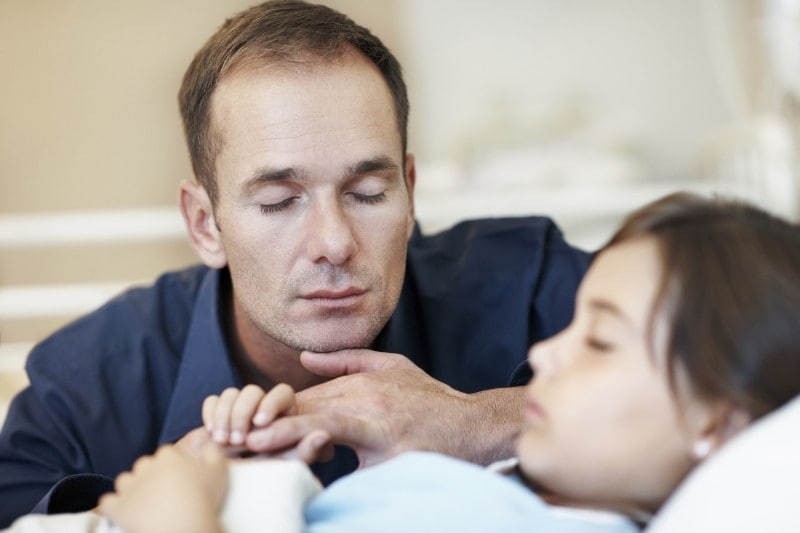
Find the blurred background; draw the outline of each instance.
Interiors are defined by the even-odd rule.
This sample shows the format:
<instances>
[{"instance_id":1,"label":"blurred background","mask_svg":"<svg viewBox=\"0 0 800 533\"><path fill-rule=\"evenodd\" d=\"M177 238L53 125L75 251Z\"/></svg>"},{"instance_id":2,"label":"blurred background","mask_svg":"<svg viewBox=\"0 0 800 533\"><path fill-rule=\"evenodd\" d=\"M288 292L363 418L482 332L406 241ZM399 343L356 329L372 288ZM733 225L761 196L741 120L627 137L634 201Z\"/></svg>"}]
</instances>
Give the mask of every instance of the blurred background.
<instances>
[{"instance_id":1,"label":"blurred background","mask_svg":"<svg viewBox=\"0 0 800 533\"><path fill-rule=\"evenodd\" d=\"M410 147L418 161L417 211L423 231L433 232L463 218L544 213L554 218L574 245L596 249L626 212L665 193L680 189L741 196L795 220L798 212L798 98L800 94L800 0L331 0L323 2L343 11L381 37L403 63L411 98ZM239 0L139 0L131 3L102 0L1 0L0 5L0 313L0 419L11 395L26 382L21 368L33 342L132 284L149 282L160 272L194 263L175 204L178 183L191 175L175 100L181 77L193 54L225 18L255 2Z\"/></svg>"}]
</instances>

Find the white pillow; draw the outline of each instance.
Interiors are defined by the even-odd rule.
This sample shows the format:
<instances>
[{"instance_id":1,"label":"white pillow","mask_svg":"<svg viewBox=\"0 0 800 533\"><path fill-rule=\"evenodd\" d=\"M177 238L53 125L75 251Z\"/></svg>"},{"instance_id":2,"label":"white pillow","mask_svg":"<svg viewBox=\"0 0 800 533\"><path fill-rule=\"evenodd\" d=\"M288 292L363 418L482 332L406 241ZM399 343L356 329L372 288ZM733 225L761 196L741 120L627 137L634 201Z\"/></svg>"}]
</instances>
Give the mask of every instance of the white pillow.
<instances>
[{"instance_id":1,"label":"white pillow","mask_svg":"<svg viewBox=\"0 0 800 533\"><path fill-rule=\"evenodd\" d=\"M800 533L800 396L783 407L761 419L731 441L697 468L687 477L645 530L648 533L734 533L743 532Z\"/></svg>"}]
</instances>

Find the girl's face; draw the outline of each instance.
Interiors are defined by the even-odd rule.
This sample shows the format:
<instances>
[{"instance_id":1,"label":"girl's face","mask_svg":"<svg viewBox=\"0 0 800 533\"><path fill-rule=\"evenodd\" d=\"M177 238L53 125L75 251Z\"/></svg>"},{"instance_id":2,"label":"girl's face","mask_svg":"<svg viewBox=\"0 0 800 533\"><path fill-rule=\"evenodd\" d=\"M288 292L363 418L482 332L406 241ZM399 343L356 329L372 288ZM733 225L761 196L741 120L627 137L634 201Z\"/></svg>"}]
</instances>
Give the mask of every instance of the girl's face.
<instances>
[{"instance_id":1,"label":"girl's face","mask_svg":"<svg viewBox=\"0 0 800 533\"><path fill-rule=\"evenodd\" d=\"M662 312L656 315L651 339L648 334L648 321L661 277L661 265L656 240L648 237L624 242L601 253L595 260L582 283L577 297L575 318L567 329L556 336L531 348L529 358L535 377L528 387L524 429L517 447L523 473L540 487L571 502L623 511L655 511L693 465L691 450L696 437L690 430L694 408L702 410L698 401L683 393L687 388L681 372L677 375L679 395L687 398L677 403L670 392L664 354L666 321Z\"/></svg>"}]
</instances>

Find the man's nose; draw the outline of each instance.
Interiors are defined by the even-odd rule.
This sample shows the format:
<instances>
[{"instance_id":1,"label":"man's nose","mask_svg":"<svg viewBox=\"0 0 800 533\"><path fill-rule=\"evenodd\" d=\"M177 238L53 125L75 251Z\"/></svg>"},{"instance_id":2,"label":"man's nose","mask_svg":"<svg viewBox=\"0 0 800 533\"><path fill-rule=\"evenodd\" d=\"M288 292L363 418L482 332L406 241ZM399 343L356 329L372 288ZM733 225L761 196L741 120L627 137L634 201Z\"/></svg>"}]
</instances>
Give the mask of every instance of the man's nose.
<instances>
[{"instance_id":1,"label":"man's nose","mask_svg":"<svg viewBox=\"0 0 800 533\"><path fill-rule=\"evenodd\" d=\"M329 199L318 203L312 210L311 215L308 219L308 230L309 234L308 247L308 254L313 262L327 262L334 265L341 265L350 259L355 253L357 249L357 245L353 229L353 222L339 201Z\"/></svg>"}]
</instances>

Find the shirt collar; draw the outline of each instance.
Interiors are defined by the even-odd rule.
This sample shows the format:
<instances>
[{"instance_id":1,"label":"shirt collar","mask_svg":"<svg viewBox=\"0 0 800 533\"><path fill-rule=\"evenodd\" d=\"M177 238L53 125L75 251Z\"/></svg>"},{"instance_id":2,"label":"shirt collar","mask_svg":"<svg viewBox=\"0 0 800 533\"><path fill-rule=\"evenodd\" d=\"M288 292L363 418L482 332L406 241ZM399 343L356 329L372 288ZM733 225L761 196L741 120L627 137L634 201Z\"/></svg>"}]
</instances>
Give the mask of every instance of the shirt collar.
<instances>
[{"instance_id":1,"label":"shirt collar","mask_svg":"<svg viewBox=\"0 0 800 533\"><path fill-rule=\"evenodd\" d=\"M202 282L196 299L176 381L159 440L159 444L173 442L181 438L188 432L202 425L201 406L204 399L210 394L218 394L227 387L242 387L241 378L233 365L224 339L222 318L220 312L222 305L221 284L222 276L227 275L227 270L211 269L206 275Z\"/></svg>"}]
</instances>

